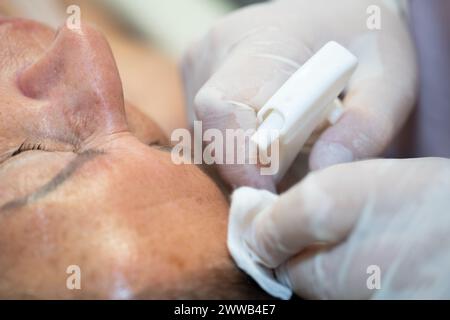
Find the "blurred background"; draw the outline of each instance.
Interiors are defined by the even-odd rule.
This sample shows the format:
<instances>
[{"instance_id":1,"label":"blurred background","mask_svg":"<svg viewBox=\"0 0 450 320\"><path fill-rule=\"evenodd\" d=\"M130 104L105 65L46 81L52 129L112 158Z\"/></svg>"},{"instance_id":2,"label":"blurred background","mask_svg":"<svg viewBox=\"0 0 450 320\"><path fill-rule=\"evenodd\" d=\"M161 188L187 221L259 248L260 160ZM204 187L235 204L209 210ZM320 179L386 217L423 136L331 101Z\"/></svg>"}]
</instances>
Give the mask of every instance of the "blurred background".
<instances>
[{"instance_id":1,"label":"blurred background","mask_svg":"<svg viewBox=\"0 0 450 320\"><path fill-rule=\"evenodd\" d=\"M103 28L106 19L110 20L110 24L123 27L129 33L150 42L166 53L175 57L179 55L190 41L205 32L217 18L233 10L242 6L265 1L263 0L137 0L75 0L71 1L63 0L0 0L0 10L5 14L28 18L48 24L55 28L63 23L67 15L65 11L68 6L72 4L79 5L88 20L101 16L103 21L89 21L98 23Z\"/></svg>"},{"instance_id":2,"label":"blurred background","mask_svg":"<svg viewBox=\"0 0 450 320\"><path fill-rule=\"evenodd\" d=\"M81 10L81 20L94 25L106 36L114 54L122 81L126 100L155 120L169 136L173 129L187 126L183 97L177 64L184 51L192 41L201 37L218 18L242 6L263 1L253 0L61 0L0 0L0 14L13 17L27 18L44 23L55 29L63 25L69 15L66 11L69 5L78 5Z\"/></svg>"}]
</instances>

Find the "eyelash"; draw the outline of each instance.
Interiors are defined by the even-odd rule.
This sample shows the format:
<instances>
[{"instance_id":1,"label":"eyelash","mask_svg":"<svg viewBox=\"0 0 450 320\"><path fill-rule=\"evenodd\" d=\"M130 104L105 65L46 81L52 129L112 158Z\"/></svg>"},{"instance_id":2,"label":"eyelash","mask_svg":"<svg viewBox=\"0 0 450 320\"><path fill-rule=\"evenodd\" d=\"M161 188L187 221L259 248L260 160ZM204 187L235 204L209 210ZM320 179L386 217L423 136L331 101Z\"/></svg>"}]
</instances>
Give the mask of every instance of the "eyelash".
<instances>
[{"instance_id":1,"label":"eyelash","mask_svg":"<svg viewBox=\"0 0 450 320\"><path fill-rule=\"evenodd\" d=\"M11 156L12 157L16 156L24 152L28 151L37 150L46 151L46 148L42 145L44 144L27 144L23 143L16 151L15 150Z\"/></svg>"},{"instance_id":2,"label":"eyelash","mask_svg":"<svg viewBox=\"0 0 450 320\"><path fill-rule=\"evenodd\" d=\"M17 150L12 153L11 157L14 157L24 152L36 150L45 151L47 150L45 146L41 143L29 144L22 143L22 144ZM168 146L165 146L161 145L159 140L152 142L148 144L150 147L154 147L164 149L172 149Z\"/></svg>"}]
</instances>

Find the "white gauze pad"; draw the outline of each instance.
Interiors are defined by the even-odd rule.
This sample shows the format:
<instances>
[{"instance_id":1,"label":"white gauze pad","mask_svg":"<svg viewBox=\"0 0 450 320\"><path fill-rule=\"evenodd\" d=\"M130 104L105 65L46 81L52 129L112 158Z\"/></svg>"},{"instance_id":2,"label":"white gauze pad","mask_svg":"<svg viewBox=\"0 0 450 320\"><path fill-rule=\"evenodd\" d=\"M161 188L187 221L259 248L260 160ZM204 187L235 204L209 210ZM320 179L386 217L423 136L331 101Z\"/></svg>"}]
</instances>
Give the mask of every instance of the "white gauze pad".
<instances>
[{"instance_id":1,"label":"white gauze pad","mask_svg":"<svg viewBox=\"0 0 450 320\"><path fill-rule=\"evenodd\" d=\"M272 296L282 299L289 299L292 295L292 290L278 280L275 275L275 270L269 268L259 263L260 259L250 250L246 244L246 240L249 235L251 225L257 215L270 206L277 200L278 196L265 190L258 190L246 187L243 187L233 191L229 219L227 244L230 252L237 265L257 282L259 286Z\"/></svg>"}]
</instances>

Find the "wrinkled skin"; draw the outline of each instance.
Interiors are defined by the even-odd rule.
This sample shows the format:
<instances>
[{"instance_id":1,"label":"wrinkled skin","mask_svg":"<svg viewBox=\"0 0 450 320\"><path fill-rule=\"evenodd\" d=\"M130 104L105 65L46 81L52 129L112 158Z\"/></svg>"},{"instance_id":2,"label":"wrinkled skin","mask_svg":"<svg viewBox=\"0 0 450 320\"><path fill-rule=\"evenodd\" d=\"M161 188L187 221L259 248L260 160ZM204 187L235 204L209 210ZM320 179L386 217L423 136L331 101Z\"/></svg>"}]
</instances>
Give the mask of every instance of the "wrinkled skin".
<instances>
[{"instance_id":1,"label":"wrinkled skin","mask_svg":"<svg viewBox=\"0 0 450 320\"><path fill-rule=\"evenodd\" d=\"M170 153L148 145L164 143L166 139L156 124L145 118L134 108L128 105L125 111L121 84L114 61L106 40L96 31L85 25L77 32L64 28L56 32L33 21L0 19L0 158L0 298L175 298L191 280L204 278L214 268L235 270L225 246L228 203L221 192L207 175L194 166L177 166L172 163ZM82 290L66 289L67 269L68 265L79 265L82 272Z\"/></svg>"}]
</instances>

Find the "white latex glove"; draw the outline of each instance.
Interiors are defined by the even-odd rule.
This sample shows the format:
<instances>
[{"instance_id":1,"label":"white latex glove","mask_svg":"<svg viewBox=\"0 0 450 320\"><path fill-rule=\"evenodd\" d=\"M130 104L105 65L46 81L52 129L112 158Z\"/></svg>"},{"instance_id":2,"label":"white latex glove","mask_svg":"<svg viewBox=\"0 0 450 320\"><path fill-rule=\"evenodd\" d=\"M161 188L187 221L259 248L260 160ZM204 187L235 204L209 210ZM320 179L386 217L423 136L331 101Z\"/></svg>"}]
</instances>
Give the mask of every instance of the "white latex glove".
<instances>
[{"instance_id":1,"label":"white latex glove","mask_svg":"<svg viewBox=\"0 0 450 320\"><path fill-rule=\"evenodd\" d=\"M277 270L278 278L289 285L299 296L307 298L385 299L450 298L450 159L424 158L403 160L373 160L336 165L310 174L301 182L277 199L270 207L256 215L243 236L248 248L258 256L264 265ZM373 271L370 266L380 267L381 289L368 289L367 282Z\"/></svg>"},{"instance_id":2,"label":"white latex glove","mask_svg":"<svg viewBox=\"0 0 450 320\"><path fill-rule=\"evenodd\" d=\"M371 0L291 0L286 0L247 7L234 13L218 22L203 39L189 49L182 62L182 67L188 103L193 106L198 119L203 121L203 129L216 128L223 131L227 128L254 129L257 125L255 113L300 66L328 41L333 40L344 46L359 58L359 66L349 86L344 100L345 114L335 125L327 129L316 143L310 156L310 168L315 169L338 163L375 156L384 149L404 122L414 102L416 77L415 54L405 23L394 9L385 5L387 1ZM222 176L233 186L246 185L274 190L272 177L261 176L254 165L223 165L218 168ZM369 16L366 8L376 4L381 10L381 30L369 30L366 23Z\"/></svg>"}]
</instances>

